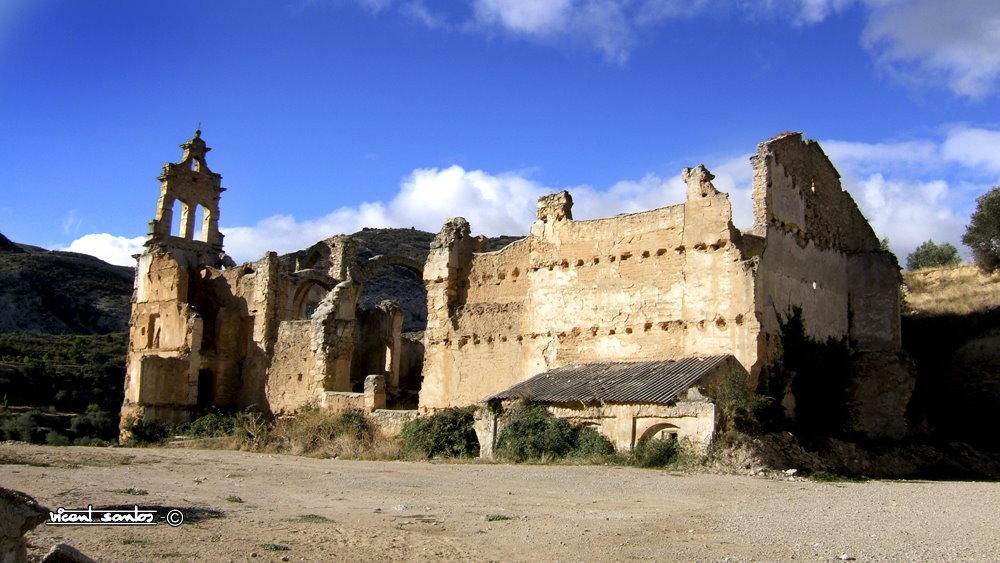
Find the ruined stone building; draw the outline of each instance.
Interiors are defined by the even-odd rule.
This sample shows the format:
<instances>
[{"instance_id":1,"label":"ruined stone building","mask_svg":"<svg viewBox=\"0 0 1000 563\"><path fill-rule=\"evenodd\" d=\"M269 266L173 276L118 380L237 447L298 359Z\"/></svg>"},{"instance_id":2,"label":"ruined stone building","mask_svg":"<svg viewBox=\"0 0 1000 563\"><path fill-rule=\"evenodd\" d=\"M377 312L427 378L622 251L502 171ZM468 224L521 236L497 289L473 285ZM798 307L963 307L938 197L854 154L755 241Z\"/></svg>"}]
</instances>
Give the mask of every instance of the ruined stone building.
<instances>
[{"instance_id":1,"label":"ruined stone building","mask_svg":"<svg viewBox=\"0 0 1000 563\"><path fill-rule=\"evenodd\" d=\"M849 194L842 189L838 173L817 143L790 132L760 144L753 160L754 226L745 232L733 227L730 199L712 185L713 176L703 167L683 170L688 194L683 204L602 219L573 221L571 194L563 192L541 198L529 236L495 252L476 252L468 223L462 217L448 220L435 240L423 274L428 290L428 316L420 407L427 410L474 404L550 370L603 362L660 361L719 355L733 355L755 385L765 371L783 361L782 323L794 316L802 321L806 337L820 341L840 340L853 342L862 376L851 382L852 429L873 436L900 436L907 430L904 415L913 380L899 365L899 269L894 256L886 251ZM609 408L595 411L580 401L576 418L607 419ZM779 398L794 417L796 398L789 385ZM606 429L655 423L634 419L602 423Z\"/></svg>"},{"instance_id":2,"label":"ruined stone building","mask_svg":"<svg viewBox=\"0 0 1000 563\"><path fill-rule=\"evenodd\" d=\"M123 438L137 421L176 424L207 408L253 408L277 414L296 410L307 404L337 408L373 408L385 406L386 397L403 386L401 363L405 346L400 337L402 311L390 301L368 311L358 311L357 302L364 283L379 268L393 263L420 272L423 266L401 257L378 256L359 261L354 241L348 236L335 236L298 253L282 257L270 251L258 261L236 266L223 250L223 237L218 228L222 176L210 170L205 159L209 149L198 133L183 145L181 162L164 164L156 213L136 269L122 419ZM173 224L179 210L179 227Z\"/></svg>"},{"instance_id":3,"label":"ruined stone building","mask_svg":"<svg viewBox=\"0 0 1000 563\"><path fill-rule=\"evenodd\" d=\"M818 144L791 132L762 143L753 159L754 226L744 232L733 226L729 197L712 186L713 175L703 167L684 169L687 201L674 206L595 220L574 221L569 192L541 197L529 236L487 253L464 219L449 219L432 243L426 264L386 256L358 257L355 240L341 234L283 258L270 251L258 261L237 266L225 255L218 225L221 176L207 168L208 149L198 133L183 145L182 161L164 165L158 204L136 272L122 422L123 434L139 420L176 424L209 407L253 408L276 414L292 412L308 404L331 408L379 409L405 389L418 389L422 412L546 392L554 413L596 426L624 450L650 432L690 438L706 446L713 432L715 411L707 394L714 378L736 373L754 385L781 367L786 354L782 331L791 318L797 319L806 337L818 342L851 342L855 368L848 395L852 429L873 436L901 437L906 431L905 410L914 381L900 361L898 264L884 249ZM423 365L400 336L401 310L390 301L368 310L358 309L359 293L375 271L392 263L422 274L428 297ZM805 407L795 383L821 377L801 367L774 392L789 416L800 416ZM497 429L482 418L478 426L483 441Z\"/></svg>"}]
</instances>

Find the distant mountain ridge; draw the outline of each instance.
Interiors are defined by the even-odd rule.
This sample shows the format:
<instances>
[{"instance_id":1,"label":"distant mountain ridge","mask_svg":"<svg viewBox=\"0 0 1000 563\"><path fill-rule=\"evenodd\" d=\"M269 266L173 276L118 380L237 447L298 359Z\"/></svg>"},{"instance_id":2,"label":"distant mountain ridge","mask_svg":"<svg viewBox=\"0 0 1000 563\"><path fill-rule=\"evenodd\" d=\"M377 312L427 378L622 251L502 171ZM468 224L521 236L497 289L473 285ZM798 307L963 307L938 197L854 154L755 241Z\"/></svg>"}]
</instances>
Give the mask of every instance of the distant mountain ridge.
<instances>
[{"instance_id":1,"label":"distant mountain ridge","mask_svg":"<svg viewBox=\"0 0 1000 563\"><path fill-rule=\"evenodd\" d=\"M132 268L112 265L92 256L72 252L52 251L29 245L15 243L0 233L0 333L19 332L41 334L102 334L127 331L134 274Z\"/></svg>"},{"instance_id":2,"label":"distant mountain ridge","mask_svg":"<svg viewBox=\"0 0 1000 563\"><path fill-rule=\"evenodd\" d=\"M61 251L53 251L11 241L0 233L0 333L20 332L38 334L100 334L128 331L134 273L134 268L112 265L90 255ZM391 266L382 271L366 285L359 304L362 308L372 308L385 299L396 301L405 310L404 331L422 331L426 324L426 293L421 276L398 266ZM366 228L351 235L358 242L358 258L366 259L376 255L402 256L424 263L435 234L411 228ZM488 250L497 250L520 237L502 236L487 239Z\"/></svg>"}]
</instances>

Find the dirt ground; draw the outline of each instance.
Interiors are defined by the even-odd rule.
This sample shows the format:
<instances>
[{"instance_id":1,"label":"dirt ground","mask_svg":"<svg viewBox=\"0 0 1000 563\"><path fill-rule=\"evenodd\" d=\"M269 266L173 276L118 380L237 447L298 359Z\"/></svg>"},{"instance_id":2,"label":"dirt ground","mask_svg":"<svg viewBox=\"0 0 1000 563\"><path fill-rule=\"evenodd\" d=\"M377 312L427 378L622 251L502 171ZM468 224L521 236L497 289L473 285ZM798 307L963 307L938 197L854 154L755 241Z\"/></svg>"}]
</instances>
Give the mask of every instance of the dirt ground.
<instances>
[{"instance_id":1,"label":"dirt ground","mask_svg":"<svg viewBox=\"0 0 1000 563\"><path fill-rule=\"evenodd\" d=\"M777 560L1000 561L1000 483L966 482L818 482L727 475L675 473L624 467L343 461L213 450L52 447L8 443L0 446L0 486L26 492L51 509L121 506L157 509L161 518L171 508L181 509L186 521L174 528L161 519L154 527L40 526L28 534L31 555L38 558L56 542L66 541L100 561L534 561L772 561Z\"/></svg>"}]
</instances>

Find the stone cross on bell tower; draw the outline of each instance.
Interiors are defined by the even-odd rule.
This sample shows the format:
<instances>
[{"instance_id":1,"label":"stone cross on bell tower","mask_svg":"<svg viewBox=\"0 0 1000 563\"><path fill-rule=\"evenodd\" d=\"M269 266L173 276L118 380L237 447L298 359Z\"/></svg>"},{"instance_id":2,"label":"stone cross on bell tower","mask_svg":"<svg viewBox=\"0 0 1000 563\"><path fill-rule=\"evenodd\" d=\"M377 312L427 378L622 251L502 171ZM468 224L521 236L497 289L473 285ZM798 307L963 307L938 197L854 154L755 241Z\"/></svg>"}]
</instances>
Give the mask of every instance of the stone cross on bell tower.
<instances>
[{"instance_id":1,"label":"stone cross on bell tower","mask_svg":"<svg viewBox=\"0 0 1000 563\"><path fill-rule=\"evenodd\" d=\"M155 217L149 224L147 246L154 244L183 247L202 252L210 251L213 255L222 255L223 237L219 230L219 204L221 193L226 190L221 185L222 175L213 172L208 168L205 157L206 153L211 150L201 138L201 131L196 129L194 137L179 146L184 150L180 162L164 164L162 174L157 178L162 182ZM175 207L179 208L180 226L178 232L171 232L174 219ZM200 228L195 229L199 207L203 212Z\"/></svg>"}]
</instances>

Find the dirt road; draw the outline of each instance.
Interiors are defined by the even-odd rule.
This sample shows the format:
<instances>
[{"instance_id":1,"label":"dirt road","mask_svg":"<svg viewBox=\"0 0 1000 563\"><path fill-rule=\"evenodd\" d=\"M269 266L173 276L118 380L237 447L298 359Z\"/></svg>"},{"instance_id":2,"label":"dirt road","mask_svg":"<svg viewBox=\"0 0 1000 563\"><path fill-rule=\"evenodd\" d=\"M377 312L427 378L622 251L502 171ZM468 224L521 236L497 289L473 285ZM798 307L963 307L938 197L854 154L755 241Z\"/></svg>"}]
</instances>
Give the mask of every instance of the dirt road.
<instances>
[{"instance_id":1,"label":"dirt road","mask_svg":"<svg viewBox=\"0 0 1000 563\"><path fill-rule=\"evenodd\" d=\"M24 491L51 509L119 506L181 510L186 520L181 526L110 527L41 525L28 535L33 556L41 555L56 541L66 541L100 561L420 561L443 560L506 561L763 561L786 560L827 561L852 557L860 561L1000 561L1000 483L960 482L813 482L702 474L682 474L622 467L568 466L529 466L342 461L224 451L175 449L69 448L0 444L0 486Z\"/></svg>"}]
</instances>

